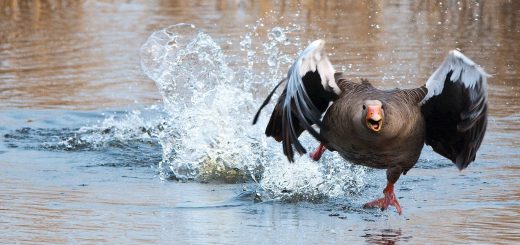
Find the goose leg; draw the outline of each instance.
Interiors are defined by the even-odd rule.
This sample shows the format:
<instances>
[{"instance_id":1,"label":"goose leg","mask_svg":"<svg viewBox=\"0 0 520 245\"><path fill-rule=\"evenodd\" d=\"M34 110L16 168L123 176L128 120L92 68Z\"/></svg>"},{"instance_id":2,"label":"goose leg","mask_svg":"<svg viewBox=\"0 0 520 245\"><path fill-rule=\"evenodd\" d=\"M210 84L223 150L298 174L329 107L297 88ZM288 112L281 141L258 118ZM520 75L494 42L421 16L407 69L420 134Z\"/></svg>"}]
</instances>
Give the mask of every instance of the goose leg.
<instances>
[{"instance_id":1,"label":"goose leg","mask_svg":"<svg viewBox=\"0 0 520 245\"><path fill-rule=\"evenodd\" d=\"M395 195L394 190L394 185L399 177L401 173L401 167L387 168L387 178L388 180L387 185L383 192L384 193L384 197L367 203L362 207L367 208L380 208L382 211L386 209L390 206L394 206L400 215L402 214L402 210L400 205Z\"/></svg>"},{"instance_id":2,"label":"goose leg","mask_svg":"<svg viewBox=\"0 0 520 245\"><path fill-rule=\"evenodd\" d=\"M310 156L314 161L318 161L321 157L323 153L324 153L326 149L324 145L320 143L320 144L313 152L309 154Z\"/></svg>"}]
</instances>

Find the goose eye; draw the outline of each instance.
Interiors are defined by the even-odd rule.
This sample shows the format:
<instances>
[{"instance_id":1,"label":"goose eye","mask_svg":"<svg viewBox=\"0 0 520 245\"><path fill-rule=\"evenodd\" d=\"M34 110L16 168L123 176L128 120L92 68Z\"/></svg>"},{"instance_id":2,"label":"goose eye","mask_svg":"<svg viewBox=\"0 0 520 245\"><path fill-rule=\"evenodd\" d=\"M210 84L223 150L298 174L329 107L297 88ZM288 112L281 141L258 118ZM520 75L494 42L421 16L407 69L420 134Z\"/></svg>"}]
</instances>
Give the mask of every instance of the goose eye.
<instances>
[{"instance_id":1,"label":"goose eye","mask_svg":"<svg viewBox=\"0 0 520 245\"><path fill-rule=\"evenodd\" d=\"M366 108L366 105L363 105L363 110L367 109Z\"/></svg>"}]
</instances>

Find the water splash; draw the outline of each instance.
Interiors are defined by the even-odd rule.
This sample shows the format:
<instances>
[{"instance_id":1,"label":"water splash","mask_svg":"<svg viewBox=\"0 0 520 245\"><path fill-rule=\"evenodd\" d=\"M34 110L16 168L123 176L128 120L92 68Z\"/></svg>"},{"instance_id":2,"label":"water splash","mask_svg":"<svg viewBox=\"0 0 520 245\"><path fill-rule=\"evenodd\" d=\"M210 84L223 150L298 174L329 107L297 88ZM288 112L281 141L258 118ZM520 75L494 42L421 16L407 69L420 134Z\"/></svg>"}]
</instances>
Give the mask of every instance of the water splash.
<instances>
[{"instance_id":1,"label":"water splash","mask_svg":"<svg viewBox=\"0 0 520 245\"><path fill-rule=\"evenodd\" d=\"M263 98L254 96L260 87L265 86L269 87L285 73L281 65L292 63L292 57L282 52L282 47L290 44L302 46L297 42L288 38L291 28L274 27L267 34L269 40L261 45L264 56L256 57L258 48L252 40L256 28L245 36L239 48L246 53L248 60L248 67L234 70L229 67L228 59L221 48L210 36L188 24L179 24L154 32L141 48L142 69L156 84L163 97L164 107L168 115L166 127L156 135L163 149L163 158L161 162L162 178L172 177L182 180L210 181L215 180L230 182L242 181L250 178L256 181L271 197L293 200L314 200L326 197L335 197L358 193L364 184L365 168L353 166L330 153L322 162L314 162L305 156L300 158L293 164L288 164L278 142L264 137L263 126L268 122L268 115L262 114L257 126L251 126L252 116ZM261 63L266 64L269 76L267 80L252 67ZM305 145L311 146L316 143L310 136L305 135L301 138ZM251 76L242 76L246 72Z\"/></svg>"},{"instance_id":2,"label":"water splash","mask_svg":"<svg viewBox=\"0 0 520 245\"><path fill-rule=\"evenodd\" d=\"M204 181L221 176L230 171L239 172L236 178L242 178L245 173L236 170L252 170L256 168L251 162L255 162L254 157L256 153L251 140L249 125L243 122L250 120L248 111L254 107L252 96L240 88L239 83L234 83L234 73L228 66L220 46L216 44L210 36L196 29L192 25L178 24L153 33L141 48L142 66L144 72L155 81L163 97L165 108L169 115L172 125L159 135L159 139L163 148L163 160L161 164L169 166L175 177L182 180L195 179Z\"/></svg>"}]
</instances>

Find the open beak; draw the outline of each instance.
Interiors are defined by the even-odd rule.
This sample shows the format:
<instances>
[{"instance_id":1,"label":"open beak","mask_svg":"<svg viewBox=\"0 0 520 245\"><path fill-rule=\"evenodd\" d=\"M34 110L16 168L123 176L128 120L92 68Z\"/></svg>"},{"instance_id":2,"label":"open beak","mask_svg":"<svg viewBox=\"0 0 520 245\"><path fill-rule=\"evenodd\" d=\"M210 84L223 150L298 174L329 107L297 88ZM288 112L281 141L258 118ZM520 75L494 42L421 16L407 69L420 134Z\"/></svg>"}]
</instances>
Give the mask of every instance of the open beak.
<instances>
[{"instance_id":1,"label":"open beak","mask_svg":"<svg viewBox=\"0 0 520 245\"><path fill-rule=\"evenodd\" d=\"M379 132L381 130L383 122L383 115L382 111L381 106L368 106L367 109L366 122L369 129L375 132Z\"/></svg>"}]
</instances>

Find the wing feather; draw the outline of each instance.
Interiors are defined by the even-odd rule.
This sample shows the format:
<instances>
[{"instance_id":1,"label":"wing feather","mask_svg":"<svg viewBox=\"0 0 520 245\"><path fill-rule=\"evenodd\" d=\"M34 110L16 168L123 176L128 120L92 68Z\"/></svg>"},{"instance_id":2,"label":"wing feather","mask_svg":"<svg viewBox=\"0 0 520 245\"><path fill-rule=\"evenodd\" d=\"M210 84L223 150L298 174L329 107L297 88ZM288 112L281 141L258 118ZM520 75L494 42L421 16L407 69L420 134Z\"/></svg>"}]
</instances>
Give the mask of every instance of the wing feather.
<instances>
[{"instance_id":1,"label":"wing feather","mask_svg":"<svg viewBox=\"0 0 520 245\"><path fill-rule=\"evenodd\" d=\"M300 154L306 153L305 149L298 139L299 135L306 130L314 137L321 142L326 141L312 125L322 126L321 118L331 101L335 100L341 91L334 79L334 69L324 51L326 43L322 40L316 40L305 49L291 66L286 79L287 83L275 107L266 130L266 135L271 136L278 141L282 141L284 153L290 162L294 160L294 149ZM257 114L258 115L263 106L262 106ZM271 98L269 95L266 101ZM255 117L254 124L257 118Z\"/></svg>"},{"instance_id":2,"label":"wing feather","mask_svg":"<svg viewBox=\"0 0 520 245\"><path fill-rule=\"evenodd\" d=\"M432 146L433 150L451 160L462 170L475 160L476 153L481 144L484 137L487 125L487 79L490 75L485 72L481 67L459 51L452 50L442 64L430 77L426 83L428 92L423 100L421 109L426 122L426 144Z\"/></svg>"}]
</instances>

